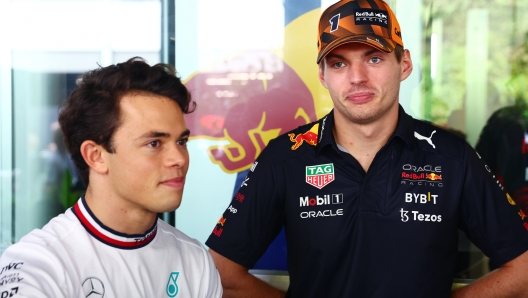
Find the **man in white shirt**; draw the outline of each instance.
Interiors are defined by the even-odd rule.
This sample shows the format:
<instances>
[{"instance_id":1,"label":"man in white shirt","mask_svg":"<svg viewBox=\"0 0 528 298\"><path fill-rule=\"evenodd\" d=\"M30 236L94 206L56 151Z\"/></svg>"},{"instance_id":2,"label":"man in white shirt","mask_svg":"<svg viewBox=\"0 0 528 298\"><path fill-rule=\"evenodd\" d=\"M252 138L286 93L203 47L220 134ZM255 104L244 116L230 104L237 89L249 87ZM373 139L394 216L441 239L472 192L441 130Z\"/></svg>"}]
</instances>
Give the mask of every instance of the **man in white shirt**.
<instances>
[{"instance_id":1,"label":"man in white shirt","mask_svg":"<svg viewBox=\"0 0 528 298\"><path fill-rule=\"evenodd\" d=\"M137 56L123 63L90 71L84 75L82 81L63 105L59 118L66 145L87 188L86 192L71 209L53 219L41 230L34 230L6 250L0 259L0 297L219 297L223 294L220 279L211 257L200 243L157 218L157 213L174 211L180 204L189 163L189 157L186 145L190 132L187 128L183 115L194 110L195 104L170 65L160 64L150 66Z\"/></svg>"}]
</instances>

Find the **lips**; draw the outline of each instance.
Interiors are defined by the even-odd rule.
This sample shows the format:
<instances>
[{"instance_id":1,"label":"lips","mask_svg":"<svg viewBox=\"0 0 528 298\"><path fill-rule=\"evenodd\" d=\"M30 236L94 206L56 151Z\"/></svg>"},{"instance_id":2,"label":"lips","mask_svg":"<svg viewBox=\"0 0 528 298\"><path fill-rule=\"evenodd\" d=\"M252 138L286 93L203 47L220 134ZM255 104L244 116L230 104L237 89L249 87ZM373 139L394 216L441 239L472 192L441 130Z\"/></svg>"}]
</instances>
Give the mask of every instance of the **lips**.
<instances>
[{"instance_id":1,"label":"lips","mask_svg":"<svg viewBox=\"0 0 528 298\"><path fill-rule=\"evenodd\" d=\"M359 104L367 102L371 100L374 96L375 95L371 92L358 92L350 94L347 96L347 100L352 102L353 103Z\"/></svg>"},{"instance_id":2,"label":"lips","mask_svg":"<svg viewBox=\"0 0 528 298\"><path fill-rule=\"evenodd\" d=\"M183 189L185 178L183 175L182 177L178 177L166 180L165 180L159 184L161 184L172 188L179 189Z\"/></svg>"}]
</instances>

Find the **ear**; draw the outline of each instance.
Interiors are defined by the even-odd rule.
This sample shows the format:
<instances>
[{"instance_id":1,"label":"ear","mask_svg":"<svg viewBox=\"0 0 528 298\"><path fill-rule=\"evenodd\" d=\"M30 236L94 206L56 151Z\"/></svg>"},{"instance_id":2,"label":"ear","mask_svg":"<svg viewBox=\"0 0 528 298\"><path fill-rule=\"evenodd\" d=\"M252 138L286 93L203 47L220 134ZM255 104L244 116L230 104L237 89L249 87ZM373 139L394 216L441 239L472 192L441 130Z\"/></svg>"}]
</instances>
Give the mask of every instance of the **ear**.
<instances>
[{"instance_id":1,"label":"ear","mask_svg":"<svg viewBox=\"0 0 528 298\"><path fill-rule=\"evenodd\" d=\"M86 140L81 144L80 151L85 161L92 171L93 170L100 174L106 174L108 171L108 167L103 157L103 153L107 151L100 145L91 140Z\"/></svg>"},{"instance_id":2,"label":"ear","mask_svg":"<svg viewBox=\"0 0 528 298\"><path fill-rule=\"evenodd\" d=\"M412 72L413 68L412 62L409 50L405 49L403 53L402 60L400 64L401 68L401 72L400 79L402 81L406 79Z\"/></svg>"},{"instance_id":3,"label":"ear","mask_svg":"<svg viewBox=\"0 0 528 298\"><path fill-rule=\"evenodd\" d=\"M320 81L324 87L328 89L328 88L324 75L325 61L323 61L325 60L321 61L319 66L318 69L318 76Z\"/></svg>"}]
</instances>

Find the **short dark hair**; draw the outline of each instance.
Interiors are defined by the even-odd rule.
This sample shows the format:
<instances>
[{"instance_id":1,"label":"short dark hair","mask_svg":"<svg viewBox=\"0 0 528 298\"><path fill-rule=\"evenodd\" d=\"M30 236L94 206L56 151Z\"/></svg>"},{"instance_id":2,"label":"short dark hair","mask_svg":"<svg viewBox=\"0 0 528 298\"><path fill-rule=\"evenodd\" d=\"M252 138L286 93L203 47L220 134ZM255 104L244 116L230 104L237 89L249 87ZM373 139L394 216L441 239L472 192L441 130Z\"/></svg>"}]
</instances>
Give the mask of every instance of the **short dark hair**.
<instances>
[{"instance_id":1,"label":"short dark hair","mask_svg":"<svg viewBox=\"0 0 528 298\"><path fill-rule=\"evenodd\" d=\"M89 182L89 168L80 151L81 144L88 139L104 147L107 152L115 153L112 142L113 134L121 124L120 111L120 101L123 96L136 92L153 94L167 97L177 103L184 114L193 112L197 104L192 101L190 94L177 75L173 66L160 63L153 66L148 65L141 57L134 57L125 62L96 69L85 73L77 87L62 105L59 115L59 121L66 146L72 157L83 183L87 186Z\"/></svg>"},{"instance_id":2,"label":"short dark hair","mask_svg":"<svg viewBox=\"0 0 528 298\"><path fill-rule=\"evenodd\" d=\"M394 50L398 63L401 63L403 55L404 49L403 47L397 44L396 45Z\"/></svg>"}]
</instances>

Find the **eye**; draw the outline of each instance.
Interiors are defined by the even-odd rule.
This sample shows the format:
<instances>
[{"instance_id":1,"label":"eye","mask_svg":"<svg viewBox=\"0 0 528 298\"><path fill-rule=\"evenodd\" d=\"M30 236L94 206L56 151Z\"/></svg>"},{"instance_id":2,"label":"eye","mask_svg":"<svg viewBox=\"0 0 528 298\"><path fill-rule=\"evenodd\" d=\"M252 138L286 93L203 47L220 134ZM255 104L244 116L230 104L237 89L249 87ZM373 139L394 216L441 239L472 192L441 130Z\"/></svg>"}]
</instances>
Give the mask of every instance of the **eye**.
<instances>
[{"instance_id":1,"label":"eye","mask_svg":"<svg viewBox=\"0 0 528 298\"><path fill-rule=\"evenodd\" d=\"M369 61L374 64L377 64L381 62L381 58L379 57L371 57Z\"/></svg>"},{"instance_id":2,"label":"eye","mask_svg":"<svg viewBox=\"0 0 528 298\"><path fill-rule=\"evenodd\" d=\"M160 146L160 141L158 140L154 140L156 141L152 141L147 144L148 146L152 148L156 148Z\"/></svg>"},{"instance_id":3,"label":"eye","mask_svg":"<svg viewBox=\"0 0 528 298\"><path fill-rule=\"evenodd\" d=\"M345 66L346 65L342 62L336 62L332 64L332 67L335 68L341 68Z\"/></svg>"},{"instance_id":4,"label":"eye","mask_svg":"<svg viewBox=\"0 0 528 298\"><path fill-rule=\"evenodd\" d=\"M189 140L188 138L182 138L184 139L180 139L177 143L177 144L182 146L186 146Z\"/></svg>"}]
</instances>

